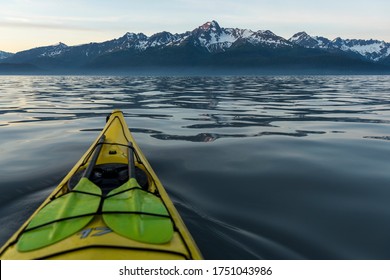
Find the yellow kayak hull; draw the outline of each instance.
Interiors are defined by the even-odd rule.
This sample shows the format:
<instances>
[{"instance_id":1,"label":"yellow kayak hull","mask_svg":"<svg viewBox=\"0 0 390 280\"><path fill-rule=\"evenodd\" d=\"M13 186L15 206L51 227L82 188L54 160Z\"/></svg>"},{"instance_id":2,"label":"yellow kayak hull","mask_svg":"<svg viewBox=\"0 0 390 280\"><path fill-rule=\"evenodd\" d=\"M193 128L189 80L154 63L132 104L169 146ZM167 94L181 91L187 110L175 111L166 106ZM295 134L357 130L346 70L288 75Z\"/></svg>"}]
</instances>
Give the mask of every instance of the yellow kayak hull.
<instances>
[{"instance_id":1,"label":"yellow kayak hull","mask_svg":"<svg viewBox=\"0 0 390 280\"><path fill-rule=\"evenodd\" d=\"M96 140L68 174L30 218L26 222L8 241L0 250L0 259L65 259L78 260L85 259L89 260L120 259L135 259L139 260L158 259L202 259L202 255L158 178L132 136L121 111L114 110L108 119L106 125ZM147 192L158 196L165 206L173 226L173 234L170 240L161 244L156 244L134 240L119 234L107 226L101 213L96 213L91 221L83 228L70 236L52 244L33 250L25 251L18 249L18 243L32 219L36 216L39 211L52 201L72 191L69 185L73 177L87 168L99 140L104 134L105 138L104 143L97 159L96 166L103 166L109 164L128 164L128 142L132 143L137 159L135 163L136 168L144 171L147 178Z\"/></svg>"}]
</instances>

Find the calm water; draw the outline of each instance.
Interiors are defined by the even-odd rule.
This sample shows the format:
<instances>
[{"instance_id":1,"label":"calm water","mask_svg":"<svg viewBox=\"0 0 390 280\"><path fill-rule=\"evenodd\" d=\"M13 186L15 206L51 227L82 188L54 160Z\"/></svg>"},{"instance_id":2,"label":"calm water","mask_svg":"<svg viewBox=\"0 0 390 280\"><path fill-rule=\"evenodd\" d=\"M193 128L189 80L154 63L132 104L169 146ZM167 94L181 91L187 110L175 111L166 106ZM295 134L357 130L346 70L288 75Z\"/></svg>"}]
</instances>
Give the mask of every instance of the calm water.
<instances>
[{"instance_id":1,"label":"calm water","mask_svg":"<svg viewBox=\"0 0 390 280\"><path fill-rule=\"evenodd\" d=\"M208 259L390 259L390 76L240 77L62 77L16 77L0 76L0 203L1 245L20 226L61 180L94 140L105 123L105 116L114 108L121 109L138 143L162 181L204 255Z\"/></svg>"}]
</instances>

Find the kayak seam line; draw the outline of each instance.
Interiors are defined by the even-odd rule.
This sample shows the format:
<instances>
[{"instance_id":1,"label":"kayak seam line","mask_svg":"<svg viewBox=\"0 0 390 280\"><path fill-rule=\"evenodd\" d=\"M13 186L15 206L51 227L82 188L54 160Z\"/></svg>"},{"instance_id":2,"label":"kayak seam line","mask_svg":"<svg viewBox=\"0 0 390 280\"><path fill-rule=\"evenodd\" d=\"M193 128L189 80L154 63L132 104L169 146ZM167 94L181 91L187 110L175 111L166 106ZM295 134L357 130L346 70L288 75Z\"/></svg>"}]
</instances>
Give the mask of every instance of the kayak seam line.
<instances>
[{"instance_id":1,"label":"kayak seam line","mask_svg":"<svg viewBox=\"0 0 390 280\"><path fill-rule=\"evenodd\" d=\"M129 191L136 189L138 189L144 192L149 193L157 197L157 198L161 198L159 196L154 193L143 189L139 187L134 187L124 190L121 191L117 193L105 196L104 199L107 199L112 197L126 192Z\"/></svg>"},{"instance_id":2,"label":"kayak seam line","mask_svg":"<svg viewBox=\"0 0 390 280\"><path fill-rule=\"evenodd\" d=\"M171 219L172 218L168 215L164 214L151 213L139 211L102 211L101 214L129 214L142 215L146 215L160 217L167 218Z\"/></svg>"},{"instance_id":3,"label":"kayak seam line","mask_svg":"<svg viewBox=\"0 0 390 280\"><path fill-rule=\"evenodd\" d=\"M132 250L143 251L151 251L174 254L174 255L178 255L183 256L187 261L190 257L185 253L172 250L167 250L155 248L142 248L131 246L127 246L107 245L89 245L87 246L83 246L81 247L63 251L47 255L36 259L37 260L42 260L60 255L86 249L95 248L102 248L113 249L111 248L120 249Z\"/></svg>"},{"instance_id":4,"label":"kayak seam line","mask_svg":"<svg viewBox=\"0 0 390 280\"><path fill-rule=\"evenodd\" d=\"M92 216L96 214L96 212L92 213L90 213L82 214L74 216L67 217L58 219L44 223L30 228L26 228L22 233L22 234L39 228L52 224L57 223L55 222L60 222L72 219L85 217L88 216Z\"/></svg>"},{"instance_id":5,"label":"kayak seam line","mask_svg":"<svg viewBox=\"0 0 390 280\"><path fill-rule=\"evenodd\" d=\"M84 191L74 190L72 190L66 194L74 192L72 193L79 193L89 195L95 196L102 197L102 194L98 194L86 192ZM57 198L59 198L58 196Z\"/></svg>"}]
</instances>

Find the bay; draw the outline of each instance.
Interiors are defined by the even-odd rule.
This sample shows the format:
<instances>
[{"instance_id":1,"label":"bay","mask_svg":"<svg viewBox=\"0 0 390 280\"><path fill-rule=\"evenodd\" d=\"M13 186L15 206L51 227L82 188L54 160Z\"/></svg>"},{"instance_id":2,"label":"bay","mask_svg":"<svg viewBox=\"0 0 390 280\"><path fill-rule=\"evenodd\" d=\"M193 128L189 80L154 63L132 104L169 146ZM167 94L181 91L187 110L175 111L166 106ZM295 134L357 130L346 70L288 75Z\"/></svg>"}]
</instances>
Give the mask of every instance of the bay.
<instances>
[{"instance_id":1,"label":"bay","mask_svg":"<svg viewBox=\"0 0 390 280\"><path fill-rule=\"evenodd\" d=\"M0 244L4 243L32 213L67 173L96 137L104 125L106 116L114 109L121 109L134 136L167 190L206 259L390 259L390 202L390 76L261 76L177 77L73 76L0 76L0 222L3 226L0 232Z\"/></svg>"}]
</instances>

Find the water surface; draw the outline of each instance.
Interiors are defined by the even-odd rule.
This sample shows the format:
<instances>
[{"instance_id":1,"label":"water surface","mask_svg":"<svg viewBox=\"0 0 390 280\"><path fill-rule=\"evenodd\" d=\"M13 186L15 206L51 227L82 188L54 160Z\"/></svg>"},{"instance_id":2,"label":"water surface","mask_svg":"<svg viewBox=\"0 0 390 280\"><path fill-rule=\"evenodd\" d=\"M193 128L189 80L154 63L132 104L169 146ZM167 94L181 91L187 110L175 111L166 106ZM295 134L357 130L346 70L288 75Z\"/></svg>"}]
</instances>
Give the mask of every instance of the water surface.
<instances>
[{"instance_id":1,"label":"water surface","mask_svg":"<svg viewBox=\"0 0 390 280\"><path fill-rule=\"evenodd\" d=\"M390 259L390 76L328 76L200 77L157 77L1 76L0 91L0 222L3 226L0 235L0 243L4 243L29 216L61 180L94 140L105 123L105 116L114 109L121 109L135 138L163 183L206 259Z\"/></svg>"}]
</instances>

